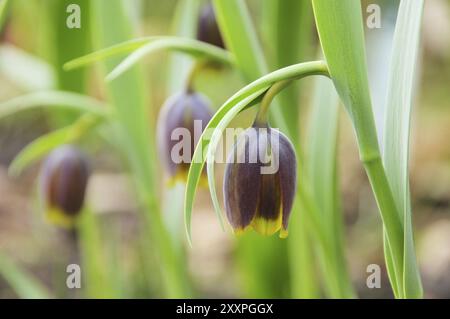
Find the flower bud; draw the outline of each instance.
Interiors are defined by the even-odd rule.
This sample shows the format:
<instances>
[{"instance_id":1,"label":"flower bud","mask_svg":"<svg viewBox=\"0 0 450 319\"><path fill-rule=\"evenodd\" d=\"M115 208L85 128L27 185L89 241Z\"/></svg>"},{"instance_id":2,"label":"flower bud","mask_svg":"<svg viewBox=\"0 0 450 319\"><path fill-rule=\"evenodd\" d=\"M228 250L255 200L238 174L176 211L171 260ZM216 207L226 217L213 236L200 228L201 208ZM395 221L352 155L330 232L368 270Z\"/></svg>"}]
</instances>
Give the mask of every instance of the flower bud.
<instances>
[{"instance_id":1,"label":"flower bud","mask_svg":"<svg viewBox=\"0 0 450 319\"><path fill-rule=\"evenodd\" d=\"M89 175L89 169L87 161L83 154L76 148L67 144L56 149L48 156L43 165L40 177L40 189L41 193L47 213L47 217L53 222L61 226L67 227L71 226L82 209Z\"/></svg>"},{"instance_id":2,"label":"flower bud","mask_svg":"<svg viewBox=\"0 0 450 319\"><path fill-rule=\"evenodd\" d=\"M281 229L280 237L284 239L287 235L288 222L296 190L296 156L292 145L288 139L280 132L267 126L253 126L240 135L228 159L225 173L223 191L227 218L236 233L240 233L251 227L257 232L264 235L271 235Z\"/></svg>"},{"instance_id":3,"label":"flower bud","mask_svg":"<svg viewBox=\"0 0 450 319\"><path fill-rule=\"evenodd\" d=\"M164 105L161 110L158 122L158 134L159 150L161 155L161 159L165 164L171 178L170 183L180 180L185 182L190 165L195 148L202 133L212 117L212 112L209 106L209 101L204 97L198 93L189 90L177 94L169 98Z\"/></svg>"},{"instance_id":4,"label":"flower bud","mask_svg":"<svg viewBox=\"0 0 450 319\"><path fill-rule=\"evenodd\" d=\"M214 8L210 2L202 7L198 22L197 33L197 39L199 40L221 48L225 48L223 41L216 19L215 13L214 12Z\"/></svg>"}]
</instances>

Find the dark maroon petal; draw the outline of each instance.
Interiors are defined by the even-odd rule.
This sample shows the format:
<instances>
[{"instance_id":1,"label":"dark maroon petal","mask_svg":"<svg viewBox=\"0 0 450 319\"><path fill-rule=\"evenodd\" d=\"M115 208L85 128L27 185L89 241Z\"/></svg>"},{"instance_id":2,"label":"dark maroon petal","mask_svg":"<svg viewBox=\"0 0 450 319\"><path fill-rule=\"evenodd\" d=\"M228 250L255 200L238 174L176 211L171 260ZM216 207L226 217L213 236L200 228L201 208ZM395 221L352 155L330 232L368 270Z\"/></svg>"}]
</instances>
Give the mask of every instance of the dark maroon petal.
<instances>
[{"instance_id":1,"label":"dark maroon petal","mask_svg":"<svg viewBox=\"0 0 450 319\"><path fill-rule=\"evenodd\" d=\"M199 18L198 26L197 31L197 39L204 42L217 46L221 48L224 48L223 40L217 23L215 14L214 9L211 3L207 3L202 9Z\"/></svg>"},{"instance_id":2,"label":"dark maroon petal","mask_svg":"<svg viewBox=\"0 0 450 319\"><path fill-rule=\"evenodd\" d=\"M86 188L89 175L89 170L87 161L82 153L75 148L70 146L62 146L51 153L45 161L41 175L40 183L45 203L48 207L52 207L57 208L66 214L73 215L77 214L83 206Z\"/></svg>"},{"instance_id":3,"label":"dark maroon petal","mask_svg":"<svg viewBox=\"0 0 450 319\"><path fill-rule=\"evenodd\" d=\"M173 131L178 128L184 126L183 115L184 117L184 93L179 93L169 98L162 107L158 121L158 144L161 160L165 165L171 175L176 175L177 164L171 159L171 151L173 147L177 142L176 140L172 140L171 136Z\"/></svg>"},{"instance_id":4,"label":"dark maroon petal","mask_svg":"<svg viewBox=\"0 0 450 319\"><path fill-rule=\"evenodd\" d=\"M252 143L250 137L253 133L250 128L240 136L237 143L228 158L228 162L225 173L224 182L224 198L227 217L233 228L243 229L249 225L253 219L255 215L259 199L260 181L260 164L256 162L252 164L249 159L257 156L257 143Z\"/></svg>"},{"instance_id":5,"label":"dark maroon petal","mask_svg":"<svg viewBox=\"0 0 450 319\"><path fill-rule=\"evenodd\" d=\"M212 117L213 113L210 107L210 102L203 96L197 93L190 93L190 105L192 117L192 123L188 123L191 125L191 135L192 139L191 148L191 159L197 144L202 133L208 124Z\"/></svg>"},{"instance_id":6,"label":"dark maroon petal","mask_svg":"<svg viewBox=\"0 0 450 319\"><path fill-rule=\"evenodd\" d=\"M171 97L167 100L162 109L158 121L158 142L161 159L165 164L169 173L173 176L181 169L187 170L189 166L197 142L202 132L211 118L212 112L209 106L209 101L198 93L192 92L182 92ZM172 150L175 150L176 159L172 158ZM195 122L198 121L199 127L196 131ZM184 155L185 151L190 153ZM176 133L173 138L172 133Z\"/></svg>"},{"instance_id":7,"label":"dark maroon petal","mask_svg":"<svg viewBox=\"0 0 450 319\"><path fill-rule=\"evenodd\" d=\"M261 182L259 197L259 204L256 217L262 218L266 220L275 220L279 217L281 205L280 183L278 173L274 174L263 174L260 176Z\"/></svg>"},{"instance_id":8,"label":"dark maroon petal","mask_svg":"<svg viewBox=\"0 0 450 319\"><path fill-rule=\"evenodd\" d=\"M59 174L56 177L55 184L59 185L59 189L57 191L57 204L67 214L73 215L79 212L83 206L88 174L87 168L82 159L71 157L63 161L59 170Z\"/></svg>"},{"instance_id":9,"label":"dark maroon petal","mask_svg":"<svg viewBox=\"0 0 450 319\"><path fill-rule=\"evenodd\" d=\"M281 189L282 207L282 224L284 229L287 229L290 215L295 197L297 181L297 168L296 157L294 149L290 142L283 134L278 132L279 134L279 176Z\"/></svg>"}]
</instances>

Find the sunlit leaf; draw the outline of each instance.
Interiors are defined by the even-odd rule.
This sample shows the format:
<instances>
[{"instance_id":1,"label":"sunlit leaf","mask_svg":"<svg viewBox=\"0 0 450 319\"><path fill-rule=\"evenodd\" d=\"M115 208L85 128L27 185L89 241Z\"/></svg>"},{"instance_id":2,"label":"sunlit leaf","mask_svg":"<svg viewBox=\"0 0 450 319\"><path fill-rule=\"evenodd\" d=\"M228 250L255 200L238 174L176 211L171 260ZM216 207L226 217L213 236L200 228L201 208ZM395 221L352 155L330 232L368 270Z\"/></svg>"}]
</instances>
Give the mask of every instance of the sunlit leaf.
<instances>
[{"instance_id":1,"label":"sunlit leaf","mask_svg":"<svg viewBox=\"0 0 450 319\"><path fill-rule=\"evenodd\" d=\"M424 0L401 0L394 37L393 52L391 63L387 97L385 124L385 131L383 147L383 160L396 204L399 209L404 226L404 245L403 290L404 298L418 298L422 297L423 292L414 249L409 182L409 150L410 120L414 94L417 57L419 52L420 30Z\"/></svg>"},{"instance_id":2,"label":"sunlit leaf","mask_svg":"<svg viewBox=\"0 0 450 319\"><path fill-rule=\"evenodd\" d=\"M374 193L385 228L389 249L384 253L392 255L394 273L389 274L393 285L402 283L403 263L403 227L381 159L375 124L373 116L369 87L364 42L363 24L361 2L352 0L313 0L313 7L320 40L324 55L328 65L331 77L338 93L347 110L355 130L361 159L363 163Z\"/></svg>"}]
</instances>

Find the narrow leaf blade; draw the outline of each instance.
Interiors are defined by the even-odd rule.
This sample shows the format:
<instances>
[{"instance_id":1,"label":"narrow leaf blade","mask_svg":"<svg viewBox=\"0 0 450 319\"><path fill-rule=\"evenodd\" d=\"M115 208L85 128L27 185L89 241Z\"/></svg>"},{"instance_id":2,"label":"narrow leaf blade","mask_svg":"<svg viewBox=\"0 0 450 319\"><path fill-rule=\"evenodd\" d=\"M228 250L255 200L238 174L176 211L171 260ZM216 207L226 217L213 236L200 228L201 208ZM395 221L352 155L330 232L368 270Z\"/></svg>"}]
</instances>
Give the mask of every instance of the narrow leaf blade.
<instances>
[{"instance_id":1,"label":"narrow leaf blade","mask_svg":"<svg viewBox=\"0 0 450 319\"><path fill-rule=\"evenodd\" d=\"M388 90L385 123L385 131L383 160L396 203L402 216L404 225L404 271L403 275L404 297L409 298L420 298L423 293L414 250L409 183L409 175L408 171L409 153L410 122L414 91L416 65L419 48L421 20L424 2L423 0L401 0L395 32Z\"/></svg>"},{"instance_id":2,"label":"narrow leaf blade","mask_svg":"<svg viewBox=\"0 0 450 319\"><path fill-rule=\"evenodd\" d=\"M20 298L27 299L48 299L52 297L48 290L35 278L23 269L17 265L14 261L4 254L0 252L0 274L9 284L17 294Z\"/></svg>"},{"instance_id":3,"label":"narrow leaf blade","mask_svg":"<svg viewBox=\"0 0 450 319\"><path fill-rule=\"evenodd\" d=\"M87 96L69 92L59 91L41 91L17 97L5 102L0 103L0 119L14 114L18 112L28 110L40 108L50 108L66 110L73 110L82 113L91 113L100 116L107 116L108 112L108 108L102 102Z\"/></svg>"}]
</instances>

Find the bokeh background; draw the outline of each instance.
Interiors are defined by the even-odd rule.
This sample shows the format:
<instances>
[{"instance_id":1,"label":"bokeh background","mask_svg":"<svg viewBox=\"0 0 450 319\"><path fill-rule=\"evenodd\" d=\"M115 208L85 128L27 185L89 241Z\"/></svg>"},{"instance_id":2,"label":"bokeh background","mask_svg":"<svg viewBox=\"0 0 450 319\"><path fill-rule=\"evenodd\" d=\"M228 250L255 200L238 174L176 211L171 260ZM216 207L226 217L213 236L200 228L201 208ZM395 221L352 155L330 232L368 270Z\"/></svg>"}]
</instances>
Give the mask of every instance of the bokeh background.
<instances>
[{"instance_id":1,"label":"bokeh background","mask_svg":"<svg viewBox=\"0 0 450 319\"><path fill-rule=\"evenodd\" d=\"M411 138L410 177L418 259L427 298L450 298L450 2L443 0L426 0L424 13L422 42ZM17 114L0 121L0 253L7 255L58 297L83 297L82 291L67 290L65 286L65 266L76 248L70 234L45 222L36 202L36 180L40 165L35 165L16 178L8 177L7 167L22 148L37 137L61 124L54 115L39 110ZM142 267L157 267L158 257L152 255L151 243L143 249L151 256L144 258L138 242L138 206L120 158L96 138L82 146L88 151L94 169L88 192L88 203L101 220L101 237L108 261L104 266L106 271L114 267L119 275L114 283L120 292L119 297L160 297L157 278L150 278L141 271ZM353 132L346 114L342 111L340 124L339 167L345 230L346 253L352 281L360 298L392 297L385 271L382 244L382 226L368 181L359 160ZM186 249L188 270L199 297L287 297L286 268L281 258L253 266L268 268L267 283L259 283L261 295L255 295L249 287L254 284L239 255L252 253L252 249L241 249L230 230L222 232L215 216L207 189L202 189L199 193L193 217L193 248ZM1 37L0 50L0 102L25 93L54 87L57 43L63 40L55 36L55 28L64 28L66 13L51 10L54 0L15 0ZM135 17L136 36L174 34L172 22L178 1L128 0L129 14ZM386 5L386 1L365 1L384 5L382 29L366 29L367 51L371 79L382 76L389 60L389 30L395 24L395 5ZM204 72L197 83L198 88L211 99L215 108L245 84L235 72L225 69ZM141 65L148 77L155 114L168 96L167 81L171 54L157 54ZM270 57L271 43L265 42L267 27L262 23L265 12L262 2L271 0L247 1L266 52ZM366 284L366 266L374 263L380 265L383 272L381 289L367 289ZM304 83L300 102L302 127L307 130L311 84L309 80ZM104 95L99 74L89 70L86 93L101 99ZM10 285L0 275L0 298L18 297ZM174 191L169 196L163 191L160 195L167 206L182 195L182 191ZM68 41L75 51L85 48L90 53L89 46L74 39ZM315 30L312 25L311 59L315 54L318 42ZM236 121L236 125L247 125L251 116L244 114ZM174 210L173 215L167 217L183 223L182 216ZM174 232L185 242L184 232L175 226ZM166 178L161 170L161 189L165 187ZM149 121L157 121L154 115Z\"/></svg>"}]
</instances>

